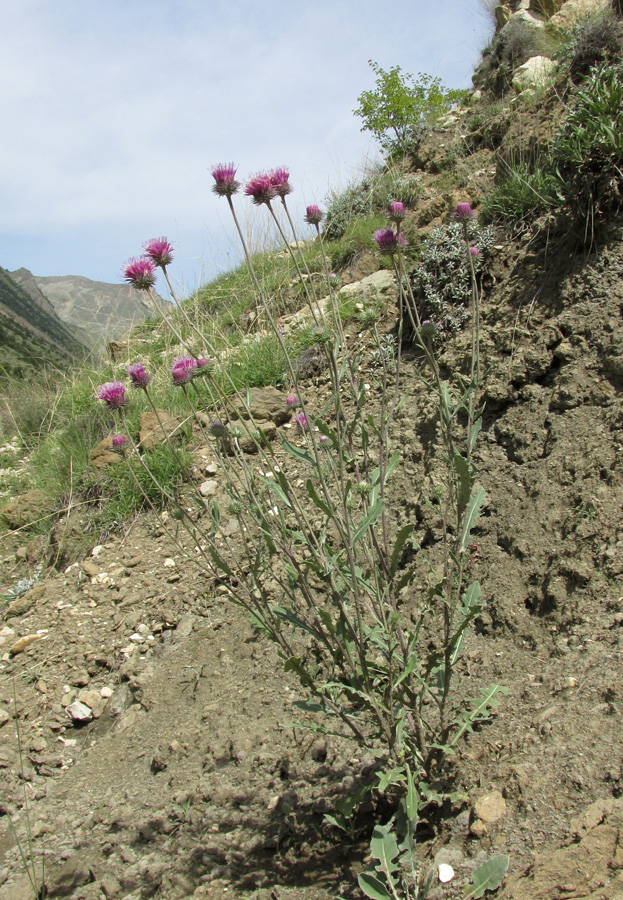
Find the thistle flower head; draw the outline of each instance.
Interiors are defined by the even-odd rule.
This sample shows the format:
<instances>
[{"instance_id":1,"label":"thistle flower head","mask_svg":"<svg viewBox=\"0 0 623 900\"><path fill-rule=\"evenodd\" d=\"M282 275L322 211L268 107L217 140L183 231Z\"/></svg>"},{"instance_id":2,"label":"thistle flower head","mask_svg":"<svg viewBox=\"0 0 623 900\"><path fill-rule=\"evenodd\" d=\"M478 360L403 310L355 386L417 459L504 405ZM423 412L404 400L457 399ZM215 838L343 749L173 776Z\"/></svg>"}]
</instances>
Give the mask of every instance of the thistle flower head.
<instances>
[{"instance_id":1,"label":"thistle flower head","mask_svg":"<svg viewBox=\"0 0 623 900\"><path fill-rule=\"evenodd\" d=\"M126 392L126 387L124 383L120 381L115 381L102 384L96 390L96 397L106 403L109 409L113 410L120 409L126 406L129 402Z\"/></svg>"},{"instance_id":2,"label":"thistle flower head","mask_svg":"<svg viewBox=\"0 0 623 900\"><path fill-rule=\"evenodd\" d=\"M402 202L398 201L392 201L389 205L388 212L388 216L394 223L399 224L406 218L407 213Z\"/></svg>"},{"instance_id":3,"label":"thistle flower head","mask_svg":"<svg viewBox=\"0 0 623 900\"><path fill-rule=\"evenodd\" d=\"M194 376L197 367L197 363L195 359L187 356L175 359L171 367L172 379L174 385L179 386L185 385L191 381Z\"/></svg>"},{"instance_id":4,"label":"thistle flower head","mask_svg":"<svg viewBox=\"0 0 623 900\"><path fill-rule=\"evenodd\" d=\"M326 435L322 434L319 436L319 440L320 444L324 445L328 443L328 438Z\"/></svg>"},{"instance_id":5,"label":"thistle flower head","mask_svg":"<svg viewBox=\"0 0 623 900\"><path fill-rule=\"evenodd\" d=\"M419 329L419 334L421 338L425 339L429 339L434 337L437 333L437 327L429 320L425 320L421 323L421 327Z\"/></svg>"},{"instance_id":6,"label":"thistle flower head","mask_svg":"<svg viewBox=\"0 0 623 900\"><path fill-rule=\"evenodd\" d=\"M126 281L137 290L148 290L153 287L156 281L155 267L152 261L144 256L140 258L132 258L123 266L123 276Z\"/></svg>"},{"instance_id":7,"label":"thistle flower head","mask_svg":"<svg viewBox=\"0 0 623 900\"><path fill-rule=\"evenodd\" d=\"M147 372L142 362L137 362L128 366L126 370L131 379L132 385L135 387L145 389L149 383L153 380L153 376Z\"/></svg>"},{"instance_id":8,"label":"thistle flower head","mask_svg":"<svg viewBox=\"0 0 623 900\"><path fill-rule=\"evenodd\" d=\"M313 204L306 207L305 223L316 226L320 224L325 214L317 205Z\"/></svg>"},{"instance_id":9,"label":"thistle flower head","mask_svg":"<svg viewBox=\"0 0 623 900\"><path fill-rule=\"evenodd\" d=\"M374 239L382 253L387 253L391 255L395 253L399 246L405 246L406 242L403 236L396 233L390 226L378 230L374 232Z\"/></svg>"},{"instance_id":10,"label":"thistle flower head","mask_svg":"<svg viewBox=\"0 0 623 900\"><path fill-rule=\"evenodd\" d=\"M112 437L112 447L116 450L123 449L127 442L124 435L119 434Z\"/></svg>"},{"instance_id":11,"label":"thistle flower head","mask_svg":"<svg viewBox=\"0 0 623 900\"><path fill-rule=\"evenodd\" d=\"M293 421L298 431L303 431L309 428L309 424L306 415L302 412L295 414Z\"/></svg>"},{"instance_id":12,"label":"thistle flower head","mask_svg":"<svg viewBox=\"0 0 623 900\"><path fill-rule=\"evenodd\" d=\"M271 171L270 176L272 184L277 196L283 199L289 194L292 193L293 189L289 182L290 174L288 169L284 167L280 167Z\"/></svg>"},{"instance_id":13,"label":"thistle flower head","mask_svg":"<svg viewBox=\"0 0 623 900\"><path fill-rule=\"evenodd\" d=\"M277 195L277 190L273 182L273 177L271 173L258 173L249 180L244 189L244 193L251 198L256 205L269 204Z\"/></svg>"},{"instance_id":14,"label":"thistle flower head","mask_svg":"<svg viewBox=\"0 0 623 900\"><path fill-rule=\"evenodd\" d=\"M214 437L221 438L225 436L227 432L226 426L219 420L215 420L212 424L210 428L211 432Z\"/></svg>"},{"instance_id":15,"label":"thistle flower head","mask_svg":"<svg viewBox=\"0 0 623 900\"><path fill-rule=\"evenodd\" d=\"M163 268L171 263L173 259L173 245L164 237L150 239L144 245L144 250L147 257L151 260L154 265L159 266Z\"/></svg>"},{"instance_id":16,"label":"thistle flower head","mask_svg":"<svg viewBox=\"0 0 623 900\"><path fill-rule=\"evenodd\" d=\"M478 256L480 251L479 251L478 247L473 246L469 248L469 250L470 256L474 258Z\"/></svg>"},{"instance_id":17,"label":"thistle flower head","mask_svg":"<svg viewBox=\"0 0 623 900\"><path fill-rule=\"evenodd\" d=\"M468 221L471 219L475 218L476 214L471 208L470 204L467 202L462 202L457 205L455 212L453 214L453 218L458 221Z\"/></svg>"},{"instance_id":18,"label":"thistle flower head","mask_svg":"<svg viewBox=\"0 0 623 900\"><path fill-rule=\"evenodd\" d=\"M203 356L205 357L200 357L195 360L195 368L193 372L193 376L195 377L208 372L214 367L215 363L213 359Z\"/></svg>"},{"instance_id":19,"label":"thistle flower head","mask_svg":"<svg viewBox=\"0 0 623 900\"><path fill-rule=\"evenodd\" d=\"M216 183L212 187L213 192L219 196L225 196L230 197L238 191L240 184L235 178L237 168L233 163L219 164L212 169L211 173Z\"/></svg>"},{"instance_id":20,"label":"thistle flower head","mask_svg":"<svg viewBox=\"0 0 623 900\"><path fill-rule=\"evenodd\" d=\"M294 395L287 395L285 402L287 408L292 408L298 406L298 398Z\"/></svg>"}]
</instances>

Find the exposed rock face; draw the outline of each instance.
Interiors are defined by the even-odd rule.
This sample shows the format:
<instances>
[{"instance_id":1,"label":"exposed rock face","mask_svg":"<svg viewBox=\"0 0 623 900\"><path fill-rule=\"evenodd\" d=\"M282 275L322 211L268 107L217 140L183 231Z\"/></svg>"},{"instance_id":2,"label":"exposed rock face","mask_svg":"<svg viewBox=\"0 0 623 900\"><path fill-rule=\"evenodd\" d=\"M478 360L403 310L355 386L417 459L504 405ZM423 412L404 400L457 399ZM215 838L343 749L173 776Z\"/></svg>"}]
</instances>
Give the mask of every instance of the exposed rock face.
<instances>
[{"instance_id":1,"label":"exposed rock face","mask_svg":"<svg viewBox=\"0 0 623 900\"><path fill-rule=\"evenodd\" d=\"M557 29L564 30L572 28L587 16L600 12L610 7L610 0L567 0L554 15L552 15L549 21L549 26Z\"/></svg>"},{"instance_id":2,"label":"exposed rock face","mask_svg":"<svg viewBox=\"0 0 623 900\"><path fill-rule=\"evenodd\" d=\"M239 400L234 400L234 406L241 417L245 419L249 418L249 413L258 424L268 421L274 422L277 426L286 422L291 418L291 413L286 406L286 396L282 391L272 386L251 390L251 401L248 414L243 403Z\"/></svg>"},{"instance_id":3,"label":"exposed rock face","mask_svg":"<svg viewBox=\"0 0 623 900\"><path fill-rule=\"evenodd\" d=\"M33 523L39 519L49 510L50 502L46 495L39 491L35 490L31 490L26 492L7 504L3 509L1 514L10 529L18 529Z\"/></svg>"},{"instance_id":4,"label":"exposed rock face","mask_svg":"<svg viewBox=\"0 0 623 900\"><path fill-rule=\"evenodd\" d=\"M156 412L151 411L146 412L141 415L140 422L139 442L142 450L150 450L165 441L164 430L169 438L179 436L180 422L177 418L173 417L164 410L161 409Z\"/></svg>"}]
</instances>

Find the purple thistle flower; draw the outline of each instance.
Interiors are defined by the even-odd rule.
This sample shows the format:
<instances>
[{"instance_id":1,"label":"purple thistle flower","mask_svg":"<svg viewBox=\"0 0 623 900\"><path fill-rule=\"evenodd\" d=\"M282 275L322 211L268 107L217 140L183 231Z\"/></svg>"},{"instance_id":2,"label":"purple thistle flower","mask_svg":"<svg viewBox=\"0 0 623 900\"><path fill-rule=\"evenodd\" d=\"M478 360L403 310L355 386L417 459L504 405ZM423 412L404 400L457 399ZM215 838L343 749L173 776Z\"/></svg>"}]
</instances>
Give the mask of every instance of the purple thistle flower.
<instances>
[{"instance_id":1,"label":"purple thistle flower","mask_svg":"<svg viewBox=\"0 0 623 900\"><path fill-rule=\"evenodd\" d=\"M153 380L153 376L147 372L142 362L138 362L128 366L126 370L131 379L133 387L145 389L149 383Z\"/></svg>"},{"instance_id":2,"label":"purple thistle flower","mask_svg":"<svg viewBox=\"0 0 623 900\"><path fill-rule=\"evenodd\" d=\"M306 207L305 223L312 225L318 226L324 217L324 213L317 205L313 204Z\"/></svg>"},{"instance_id":3,"label":"purple thistle flower","mask_svg":"<svg viewBox=\"0 0 623 900\"><path fill-rule=\"evenodd\" d=\"M421 338L431 338L435 337L437 333L437 329L435 325L431 321L427 319L422 322L419 330L419 334Z\"/></svg>"},{"instance_id":4,"label":"purple thistle flower","mask_svg":"<svg viewBox=\"0 0 623 900\"><path fill-rule=\"evenodd\" d=\"M297 431L303 431L309 428L309 424L306 415L302 412L295 414L293 421L296 426Z\"/></svg>"},{"instance_id":5,"label":"purple thistle flower","mask_svg":"<svg viewBox=\"0 0 623 900\"><path fill-rule=\"evenodd\" d=\"M407 213L402 202L398 201L392 201L389 205L388 214L389 217L394 223L398 224L406 218Z\"/></svg>"},{"instance_id":6,"label":"purple thistle flower","mask_svg":"<svg viewBox=\"0 0 623 900\"><path fill-rule=\"evenodd\" d=\"M298 406L298 398L294 395L288 395L285 400L285 404L287 408L292 408Z\"/></svg>"},{"instance_id":7,"label":"purple thistle flower","mask_svg":"<svg viewBox=\"0 0 623 900\"><path fill-rule=\"evenodd\" d=\"M123 266L123 278L137 290L148 290L153 287L156 281L155 267L152 261L147 258L144 257L140 258L132 258Z\"/></svg>"},{"instance_id":8,"label":"purple thistle flower","mask_svg":"<svg viewBox=\"0 0 623 900\"><path fill-rule=\"evenodd\" d=\"M225 436L227 432L225 425L219 420L215 420L212 424L210 428L211 432L214 437L220 438Z\"/></svg>"},{"instance_id":9,"label":"purple thistle flower","mask_svg":"<svg viewBox=\"0 0 623 900\"><path fill-rule=\"evenodd\" d=\"M462 202L457 205L455 212L453 214L453 218L459 221L468 221L471 219L475 218L476 214L471 208L470 204L467 202Z\"/></svg>"},{"instance_id":10,"label":"purple thistle flower","mask_svg":"<svg viewBox=\"0 0 623 900\"><path fill-rule=\"evenodd\" d=\"M479 255L479 251L478 247L473 246L469 248L469 250L470 256L474 258L478 256Z\"/></svg>"},{"instance_id":11,"label":"purple thistle flower","mask_svg":"<svg viewBox=\"0 0 623 900\"><path fill-rule=\"evenodd\" d=\"M395 253L399 246L405 246L406 242L403 236L396 233L390 226L378 230L374 232L374 238L381 252L390 254L391 255Z\"/></svg>"},{"instance_id":12,"label":"purple thistle flower","mask_svg":"<svg viewBox=\"0 0 623 900\"><path fill-rule=\"evenodd\" d=\"M276 195L283 199L289 194L292 193L293 189L289 182L290 174L288 169L284 167L280 167L270 172L270 176L273 188L275 189Z\"/></svg>"},{"instance_id":13,"label":"purple thistle flower","mask_svg":"<svg viewBox=\"0 0 623 900\"><path fill-rule=\"evenodd\" d=\"M238 191L240 184L235 178L237 167L233 163L219 164L212 169L211 173L216 183L212 187L213 192L219 196L225 196L230 197Z\"/></svg>"},{"instance_id":14,"label":"purple thistle flower","mask_svg":"<svg viewBox=\"0 0 623 900\"><path fill-rule=\"evenodd\" d=\"M249 180L244 189L244 193L252 198L253 202L258 205L266 204L269 205L271 201L277 196L277 191L272 179L272 174L258 173Z\"/></svg>"},{"instance_id":15,"label":"purple thistle flower","mask_svg":"<svg viewBox=\"0 0 623 900\"><path fill-rule=\"evenodd\" d=\"M124 435L118 435L112 436L112 446L115 450L119 449L123 449L126 443L126 439Z\"/></svg>"},{"instance_id":16,"label":"purple thistle flower","mask_svg":"<svg viewBox=\"0 0 623 900\"><path fill-rule=\"evenodd\" d=\"M177 386L181 386L190 382L194 376L197 365L196 360L191 357L182 357L174 360L171 369L173 384Z\"/></svg>"},{"instance_id":17,"label":"purple thistle flower","mask_svg":"<svg viewBox=\"0 0 623 900\"><path fill-rule=\"evenodd\" d=\"M319 437L319 442L324 445L328 443L328 438L326 435L322 434Z\"/></svg>"},{"instance_id":18,"label":"purple thistle flower","mask_svg":"<svg viewBox=\"0 0 623 900\"><path fill-rule=\"evenodd\" d=\"M144 245L144 249L147 256L155 265L163 268L171 263L173 259L173 245L164 237L150 239Z\"/></svg>"},{"instance_id":19,"label":"purple thistle flower","mask_svg":"<svg viewBox=\"0 0 623 900\"><path fill-rule=\"evenodd\" d=\"M106 403L109 409L113 410L120 409L126 406L129 402L127 397L125 384L120 381L115 381L102 384L96 389L96 397Z\"/></svg>"}]
</instances>

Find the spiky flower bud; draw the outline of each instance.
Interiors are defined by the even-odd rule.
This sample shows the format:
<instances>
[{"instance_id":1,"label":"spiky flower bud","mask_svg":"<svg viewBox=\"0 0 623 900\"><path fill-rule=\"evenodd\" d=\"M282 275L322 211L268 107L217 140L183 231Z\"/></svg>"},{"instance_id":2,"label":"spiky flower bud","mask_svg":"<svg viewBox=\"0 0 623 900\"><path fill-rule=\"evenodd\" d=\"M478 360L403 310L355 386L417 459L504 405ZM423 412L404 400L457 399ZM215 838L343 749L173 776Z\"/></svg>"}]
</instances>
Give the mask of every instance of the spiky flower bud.
<instances>
[{"instance_id":1,"label":"spiky flower bud","mask_svg":"<svg viewBox=\"0 0 623 900\"><path fill-rule=\"evenodd\" d=\"M213 192L219 196L225 196L230 197L238 191L240 184L235 178L237 167L233 163L219 164L212 169L211 173L216 183L212 187Z\"/></svg>"},{"instance_id":2,"label":"spiky flower bud","mask_svg":"<svg viewBox=\"0 0 623 900\"><path fill-rule=\"evenodd\" d=\"M153 376L147 372L143 363L141 361L128 366L126 370L131 379L132 385L133 387L145 389L149 383L153 380Z\"/></svg>"}]
</instances>

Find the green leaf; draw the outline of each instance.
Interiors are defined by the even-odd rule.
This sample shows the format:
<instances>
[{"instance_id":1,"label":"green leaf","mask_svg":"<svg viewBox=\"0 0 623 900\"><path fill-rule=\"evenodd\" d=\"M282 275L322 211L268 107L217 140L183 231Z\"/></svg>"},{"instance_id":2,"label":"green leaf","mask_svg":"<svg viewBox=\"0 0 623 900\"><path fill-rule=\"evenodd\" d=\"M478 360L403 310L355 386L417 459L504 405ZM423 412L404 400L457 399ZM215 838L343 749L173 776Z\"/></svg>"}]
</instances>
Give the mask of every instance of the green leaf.
<instances>
[{"instance_id":1,"label":"green leaf","mask_svg":"<svg viewBox=\"0 0 623 900\"><path fill-rule=\"evenodd\" d=\"M312 713L316 713L325 712L326 708L324 704L318 703L311 701L294 701L292 705L297 708L306 712Z\"/></svg>"},{"instance_id":2,"label":"green leaf","mask_svg":"<svg viewBox=\"0 0 623 900\"><path fill-rule=\"evenodd\" d=\"M418 815L419 801L417 791L414 782L412 773L409 766L406 766L407 784L407 791L405 796L406 812L408 817L411 822L417 820Z\"/></svg>"},{"instance_id":3,"label":"green leaf","mask_svg":"<svg viewBox=\"0 0 623 900\"><path fill-rule=\"evenodd\" d=\"M370 846L371 855L380 862L376 867L376 869L383 872L389 880L393 880L392 875L398 868L397 864L393 862L399 851L396 839L391 830L391 825L389 824L384 826L376 825L373 830Z\"/></svg>"},{"instance_id":4,"label":"green leaf","mask_svg":"<svg viewBox=\"0 0 623 900\"><path fill-rule=\"evenodd\" d=\"M473 900L478 900L483 896L485 892L495 890L501 885L509 866L509 857L505 854L499 854L491 858L476 868L473 874L473 886L467 889L464 899L473 898Z\"/></svg>"},{"instance_id":5,"label":"green leaf","mask_svg":"<svg viewBox=\"0 0 623 900\"><path fill-rule=\"evenodd\" d=\"M327 505L319 497L311 479L308 479L306 483L307 491L315 505L329 518L333 518L333 513Z\"/></svg>"},{"instance_id":6,"label":"green leaf","mask_svg":"<svg viewBox=\"0 0 623 900\"><path fill-rule=\"evenodd\" d=\"M398 532L392 553L390 564L390 572L393 578L396 574L401 553L407 540L412 534L414 525L410 524L407 524Z\"/></svg>"},{"instance_id":7,"label":"green leaf","mask_svg":"<svg viewBox=\"0 0 623 900\"><path fill-rule=\"evenodd\" d=\"M403 785L405 780L404 767L397 767L381 772L377 772L378 783L377 788L380 792L384 792L390 785Z\"/></svg>"},{"instance_id":8,"label":"green leaf","mask_svg":"<svg viewBox=\"0 0 623 900\"><path fill-rule=\"evenodd\" d=\"M388 483L387 482L399 464L400 460L400 451L396 449L388 461L385 473L385 479L384 483Z\"/></svg>"},{"instance_id":9,"label":"green leaf","mask_svg":"<svg viewBox=\"0 0 623 900\"><path fill-rule=\"evenodd\" d=\"M294 458L307 463L312 466L316 465L314 458L309 453L294 446L280 433L279 434L280 438L285 450Z\"/></svg>"},{"instance_id":10,"label":"green leaf","mask_svg":"<svg viewBox=\"0 0 623 900\"><path fill-rule=\"evenodd\" d=\"M306 622L290 610L277 606L273 606L272 609L273 614L279 619L309 634L314 638L318 637L317 631Z\"/></svg>"},{"instance_id":11,"label":"green leaf","mask_svg":"<svg viewBox=\"0 0 623 900\"><path fill-rule=\"evenodd\" d=\"M454 448L453 465L458 478L458 492L457 503L459 512L461 515L468 505L475 479L475 473L467 460Z\"/></svg>"},{"instance_id":12,"label":"green leaf","mask_svg":"<svg viewBox=\"0 0 623 900\"><path fill-rule=\"evenodd\" d=\"M360 524L351 537L352 545L354 546L360 538L367 530L370 526L376 522L380 516L384 508L384 499L379 499L373 506L369 507L368 512Z\"/></svg>"},{"instance_id":13,"label":"green leaf","mask_svg":"<svg viewBox=\"0 0 623 900\"><path fill-rule=\"evenodd\" d=\"M486 501L486 495L484 489L481 487L473 494L466 512L460 548L460 553L465 553L470 537L471 531Z\"/></svg>"},{"instance_id":14,"label":"green leaf","mask_svg":"<svg viewBox=\"0 0 623 900\"><path fill-rule=\"evenodd\" d=\"M482 688L481 692L472 702L472 708L465 714L462 725L450 743L452 747L457 745L456 744L465 731L471 731L474 724L483 721L489 717L489 711L500 706L499 694L508 695L508 687L492 684L486 688Z\"/></svg>"},{"instance_id":15,"label":"green leaf","mask_svg":"<svg viewBox=\"0 0 623 900\"><path fill-rule=\"evenodd\" d=\"M227 563L225 562L217 551L212 545L208 545L207 549L216 567L226 573L229 577L234 577L234 573Z\"/></svg>"},{"instance_id":16,"label":"green leaf","mask_svg":"<svg viewBox=\"0 0 623 900\"><path fill-rule=\"evenodd\" d=\"M387 887L376 877L369 873L361 873L358 877L359 886L365 895L373 900L391 900L391 895Z\"/></svg>"}]
</instances>

